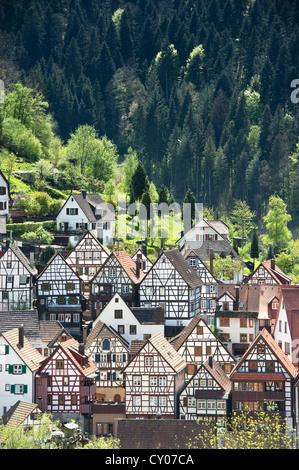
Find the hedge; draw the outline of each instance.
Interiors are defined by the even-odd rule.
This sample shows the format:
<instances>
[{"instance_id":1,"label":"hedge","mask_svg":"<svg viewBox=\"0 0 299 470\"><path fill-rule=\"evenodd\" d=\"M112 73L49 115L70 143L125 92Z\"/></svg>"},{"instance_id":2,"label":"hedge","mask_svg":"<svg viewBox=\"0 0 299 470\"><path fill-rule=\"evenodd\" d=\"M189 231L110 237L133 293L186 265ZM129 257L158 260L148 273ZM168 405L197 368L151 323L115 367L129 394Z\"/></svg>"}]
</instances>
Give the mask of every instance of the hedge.
<instances>
[{"instance_id":1,"label":"hedge","mask_svg":"<svg viewBox=\"0 0 299 470\"><path fill-rule=\"evenodd\" d=\"M10 229L12 232L13 236L20 236L26 232L35 231L38 227L42 227L46 230L51 231L56 229L56 221L54 220L55 221L35 222L27 222L21 223L7 224L6 226L7 234Z\"/></svg>"}]
</instances>

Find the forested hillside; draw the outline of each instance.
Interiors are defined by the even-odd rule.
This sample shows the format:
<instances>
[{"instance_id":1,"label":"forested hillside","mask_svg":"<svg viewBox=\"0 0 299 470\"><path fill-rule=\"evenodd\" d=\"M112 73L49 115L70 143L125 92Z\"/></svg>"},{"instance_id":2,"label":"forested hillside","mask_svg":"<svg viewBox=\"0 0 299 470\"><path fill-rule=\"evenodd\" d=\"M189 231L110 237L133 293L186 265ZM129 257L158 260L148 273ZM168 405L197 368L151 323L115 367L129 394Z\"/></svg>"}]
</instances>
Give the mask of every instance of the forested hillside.
<instances>
[{"instance_id":1,"label":"forested hillside","mask_svg":"<svg viewBox=\"0 0 299 470\"><path fill-rule=\"evenodd\" d=\"M127 2L120 0L17 0L0 0L0 27L1 33L0 63L6 90L18 81L43 93L56 124L55 132L65 142L83 123L93 126L99 136L106 136L116 146L120 162L131 147L143 163L151 181L158 187L165 184L177 200L181 200L189 187L199 201L220 211L228 209L234 200L245 200L259 218L264 215L269 196L275 193L284 199L294 220L298 214L298 119L296 115L296 104L292 104L290 82L298 76L299 33L298 29L299 5L296 0L134 0Z\"/></svg>"}]
</instances>

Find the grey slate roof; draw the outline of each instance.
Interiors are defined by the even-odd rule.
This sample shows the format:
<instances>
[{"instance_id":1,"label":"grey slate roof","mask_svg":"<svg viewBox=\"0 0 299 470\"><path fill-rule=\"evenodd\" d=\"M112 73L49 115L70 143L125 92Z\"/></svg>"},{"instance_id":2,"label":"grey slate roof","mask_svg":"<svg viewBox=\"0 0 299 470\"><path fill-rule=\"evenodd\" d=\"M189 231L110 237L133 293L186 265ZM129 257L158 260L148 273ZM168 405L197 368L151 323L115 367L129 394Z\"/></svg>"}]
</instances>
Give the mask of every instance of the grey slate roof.
<instances>
[{"instance_id":1,"label":"grey slate roof","mask_svg":"<svg viewBox=\"0 0 299 470\"><path fill-rule=\"evenodd\" d=\"M12 310L10 311L0 311L0 334L4 333L8 331L23 325L24 329L24 334L30 342L34 347L38 348L42 347L41 335L38 314L36 310Z\"/></svg>"},{"instance_id":2,"label":"grey slate roof","mask_svg":"<svg viewBox=\"0 0 299 470\"><path fill-rule=\"evenodd\" d=\"M108 205L105 209L105 203L99 194L96 193L90 194L87 193L85 198L82 194L77 194L73 193L72 196L85 214L90 222L95 222L99 220L107 221L111 221L115 220L114 214L109 210ZM103 215L101 216L96 214L95 211L98 205L103 205Z\"/></svg>"},{"instance_id":3,"label":"grey slate roof","mask_svg":"<svg viewBox=\"0 0 299 470\"><path fill-rule=\"evenodd\" d=\"M37 269L32 267L28 259L23 252L17 245L13 244L7 249L11 249L12 251L18 258L25 267L30 273L33 277L34 276L38 273Z\"/></svg>"},{"instance_id":4,"label":"grey slate roof","mask_svg":"<svg viewBox=\"0 0 299 470\"><path fill-rule=\"evenodd\" d=\"M246 265L242 260L238 254L233 248L228 240L220 240L214 241L208 240L206 241L187 241L186 245L191 252L191 250L204 262L210 261L210 250L212 249L214 254L224 255L225 257L230 256L238 261L242 262L242 265ZM188 250L185 254L186 258L188 255Z\"/></svg>"},{"instance_id":5,"label":"grey slate roof","mask_svg":"<svg viewBox=\"0 0 299 470\"><path fill-rule=\"evenodd\" d=\"M186 261L184 257L177 248L173 248L175 249L169 250L164 252L164 254L187 284L193 289L197 288L203 285L203 284L199 277L195 272L189 265L187 261Z\"/></svg>"},{"instance_id":6,"label":"grey slate roof","mask_svg":"<svg viewBox=\"0 0 299 470\"><path fill-rule=\"evenodd\" d=\"M139 322L139 323L144 324L164 324L165 322L164 313L164 309L161 307L150 307L152 308L144 307L131 307L130 309Z\"/></svg>"}]
</instances>

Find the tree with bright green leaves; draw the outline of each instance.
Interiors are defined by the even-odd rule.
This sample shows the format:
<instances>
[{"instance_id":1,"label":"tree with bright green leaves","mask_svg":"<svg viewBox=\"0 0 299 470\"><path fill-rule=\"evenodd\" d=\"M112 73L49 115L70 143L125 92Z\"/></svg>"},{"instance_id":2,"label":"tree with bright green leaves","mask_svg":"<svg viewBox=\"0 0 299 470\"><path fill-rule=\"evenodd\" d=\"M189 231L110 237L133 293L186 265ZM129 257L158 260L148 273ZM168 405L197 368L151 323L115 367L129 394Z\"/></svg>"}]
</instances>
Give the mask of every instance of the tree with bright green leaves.
<instances>
[{"instance_id":1,"label":"tree with bright green leaves","mask_svg":"<svg viewBox=\"0 0 299 470\"><path fill-rule=\"evenodd\" d=\"M267 234L263 236L262 240L265 245L272 245L273 247L274 255L279 254L282 250L286 249L288 245L292 238L292 234L287 225L291 220L291 215L287 211L287 207L285 202L278 196L273 195L269 198L268 207L268 211L266 215L263 219L267 230Z\"/></svg>"},{"instance_id":2,"label":"tree with bright green leaves","mask_svg":"<svg viewBox=\"0 0 299 470\"><path fill-rule=\"evenodd\" d=\"M42 227L38 227L35 231L27 232L25 232L22 236L21 234L21 238L30 242L37 243L39 247L41 244L45 244L49 245L53 242L54 238L54 236L49 232L43 228Z\"/></svg>"},{"instance_id":3,"label":"tree with bright green leaves","mask_svg":"<svg viewBox=\"0 0 299 470\"><path fill-rule=\"evenodd\" d=\"M54 421L52 416L44 413L39 416L32 427L28 429L21 425L16 426L14 425L4 425L0 423L0 449L55 449L57 446L54 441L50 440L51 432L60 428L61 423L57 421Z\"/></svg>"},{"instance_id":4,"label":"tree with bright green leaves","mask_svg":"<svg viewBox=\"0 0 299 470\"><path fill-rule=\"evenodd\" d=\"M88 125L82 125L77 128L75 132L71 134L66 146L65 150L70 163L75 163L77 164L82 175L85 173L87 165L88 160L93 158L96 153L96 148L97 134L95 130L92 126Z\"/></svg>"},{"instance_id":5,"label":"tree with bright green leaves","mask_svg":"<svg viewBox=\"0 0 299 470\"><path fill-rule=\"evenodd\" d=\"M256 259L259 257L259 245L257 232L255 228L254 227L251 244L250 253L251 258Z\"/></svg>"},{"instance_id":6,"label":"tree with bright green leaves","mask_svg":"<svg viewBox=\"0 0 299 470\"><path fill-rule=\"evenodd\" d=\"M205 55L203 46L200 44L193 49L190 54L186 63L185 72L185 78L190 81L199 89L201 85L201 80Z\"/></svg>"},{"instance_id":7,"label":"tree with bright green leaves","mask_svg":"<svg viewBox=\"0 0 299 470\"><path fill-rule=\"evenodd\" d=\"M76 449L119 449L119 439L115 438L111 436L107 437L102 436L100 437L93 436L87 443L79 443L79 441L76 445Z\"/></svg>"},{"instance_id":8,"label":"tree with bright green leaves","mask_svg":"<svg viewBox=\"0 0 299 470\"><path fill-rule=\"evenodd\" d=\"M248 234L254 227L253 221L255 214L250 209L248 205L245 201L237 200L231 213L231 219L234 225L236 232L241 238L241 243L242 245Z\"/></svg>"},{"instance_id":9,"label":"tree with bright green leaves","mask_svg":"<svg viewBox=\"0 0 299 470\"><path fill-rule=\"evenodd\" d=\"M130 190L132 179L132 177L138 165L138 158L136 152L132 150L133 149L129 147L128 152L122 165L122 170L124 177L124 186L126 194L130 194Z\"/></svg>"},{"instance_id":10,"label":"tree with bright green leaves","mask_svg":"<svg viewBox=\"0 0 299 470\"><path fill-rule=\"evenodd\" d=\"M194 193L189 189L188 189L185 195L183 202L191 205L191 219L192 223L194 222L195 218L195 209L196 199Z\"/></svg>"}]
</instances>

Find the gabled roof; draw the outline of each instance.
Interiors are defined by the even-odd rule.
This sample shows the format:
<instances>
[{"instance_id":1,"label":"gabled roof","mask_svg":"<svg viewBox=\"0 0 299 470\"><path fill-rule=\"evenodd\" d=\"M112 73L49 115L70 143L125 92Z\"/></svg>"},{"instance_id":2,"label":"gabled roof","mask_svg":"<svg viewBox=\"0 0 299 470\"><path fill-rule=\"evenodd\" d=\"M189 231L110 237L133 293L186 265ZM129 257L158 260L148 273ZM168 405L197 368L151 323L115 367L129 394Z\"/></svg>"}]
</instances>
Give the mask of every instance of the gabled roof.
<instances>
[{"instance_id":1,"label":"gabled roof","mask_svg":"<svg viewBox=\"0 0 299 470\"><path fill-rule=\"evenodd\" d=\"M76 245L73 250L68 253L67 258L69 258L71 254L72 254L80 249L80 244L85 240L83 239L93 238L95 242L101 250L102 250L108 255L110 255L110 250L105 246L101 243L95 234L92 230L90 230L86 232Z\"/></svg>"},{"instance_id":2,"label":"gabled roof","mask_svg":"<svg viewBox=\"0 0 299 470\"><path fill-rule=\"evenodd\" d=\"M85 197L81 192L80 194L72 193L70 197L73 197L86 216L90 222L95 222L101 220L104 222L109 221L115 221L115 216L110 210L107 204L103 200L100 195L96 193L89 194L87 193ZM103 210L103 214L101 216L95 212L98 206L101 206Z\"/></svg>"},{"instance_id":3,"label":"gabled roof","mask_svg":"<svg viewBox=\"0 0 299 470\"><path fill-rule=\"evenodd\" d=\"M177 373L184 369L187 365L185 361L182 357L173 347L162 334L159 333L154 336L148 339L145 343L139 350L123 370L123 373L138 354L140 354L147 344L150 343L154 348L173 370L173 371Z\"/></svg>"},{"instance_id":4,"label":"gabled roof","mask_svg":"<svg viewBox=\"0 0 299 470\"><path fill-rule=\"evenodd\" d=\"M211 227L215 232L221 236L230 234L229 233L229 228L227 224L220 219L218 220L209 220L205 217L195 223L187 233L184 234L178 241L179 241L186 237L186 235L196 228L197 228L201 226L203 222L207 225Z\"/></svg>"},{"instance_id":5,"label":"gabled roof","mask_svg":"<svg viewBox=\"0 0 299 470\"><path fill-rule=\"evenodd\" d=\"M14 243L12 243L7 250L6 250L1 259L3 260L3 258L8 251L11 250L19 260L24 266L31 275L34 276L38 273L37 269L31 266L30 262L21 249Z\"/></svg>"},{"instance_id":6,"label":"gabled roof","mask_svg":"<svg viewBox=\"0 0 299 470\"><path fill-rule=\"evenodd\" d=\"M64 333L67 337L71 338L71 335L59 321L43 320L41 320L40 323L41 338L42 342L47 344L48 347L54 347L56 341L58 337Z\"/></svg>"},{"instance_id":7,"label":"gabled roof","mask_svg":"<svg viewBox=\"0 0 299 470\"><path fill-rule=\"evenodd\" d=\"M29 341L24 334L24 345L22 348L19 343L19 328L15 328L13 329L1 334L7 342L19 356L29 369L33 372L37 371L44 359L44 358L38 351Z\"/></svg>"},{"instance_id":8,"label":"gabled roof","mask_svg":"<svg viewBox=\"0 0 299 470\"><path fill-rule=\"evenodd\" d=\"M62 260L63 264L75 275L78 280L80 280L80 279L73 267L69 265L63 255L59 252L59 251L55 253L47 263L40 273L36 276L36 280L38 280L45 272L50 266L53 261L58 257Z\"/></svg>"},{"instance_id":9,"label":"gabled roof","mask_svg":"<svg viewBox=\"0 0 299 470\"><path fill-rule=\"evenodd\" d=\"M278 284L282 285L286 284L290 284L292 283L292 279L288 276L276 265L274 260L267 260L263 262L248 276L247 281L246 279L247 284L262 265L266 270L273 278Z\"/></svg>"},{"instance_id":10,"label":"gabled roof","mask_svg":"<svg viewBox=\"0 0 299 470\"><path fill-rule=\"evenodd\" d=\"M228 240L219 240L215 241L209 240L205 240L203 241L186 241L189 250L191 250L205 263L209 262L210 258L210 250L213 249L213 255L217 254L222 257L226 257L230 256L231 258L241 262L243 267L245 264L242 260L238 254L233 248ZM188 256L188 250L187 250L185 256Z\"/></svg>"},{"instance_id":11,"label":"gabled roof","mask_svg":"<svg viewBox=\"0 0 299 470\"><path fill-rule=\"evenodd\" d=\"M200 367L204 367L209 373L223 389L224 390L228 393L230 393L232 386L231 382L229 378L220 365L212 357L211 359L211 363L209 359Z\"/></svg>"},{"instance_id":12,"label":"gabled roof","mask_svg":"<svg viewBox=\"0 0 299 470\"><path fill-rule=\"evenodd\" d=\"M233 369L230 376L232 378L235 373L237 372L241 364L245 361L247 357L260 341L264 342L268 346L271 351L276 357L284 368L289 374L291 377L295 378L298 372L297 368L295 367L282 350L268 331L264 328L256 337L250 345L247 350L241 358L237 363Z\"/></svg>"},{"instance_id":13,"label":"gabled roof","mask_svg":"<svg viewBox=\"0 0 299 470\"><path fill-rule=\"evenodd\" d=\"M123 251L116 251L112 253L113 257L114 255L124 269L133 282L137 284L141 282L145 275L145 274L140 267L140 273L139 277L137 277L136 273L136 264L129 255L128 253L122 250Z\"/></svg>"},{"instance_id":14,"label":"gabled roof","mask_svg":"<svg viewBox=\"0 0 299 470\"><path fill-rule=\"evenodd\" d=\"M171 250L165 251L162 255L164 254L173 266L178 272L179 274L189 286L193 289L195 289L203 285L203 284L199 277L191 267L177 248Z\"/></svg>"},{"instance_id":15,"label":"gabled roof","mask_svg":"<svg viewBox=\"0 0 299 470\"><path fill-rule=\"evenodd\" d=\"M164 309L161 307L130 307L131 310L134 315L140 324L165 324Z\"/></svg>"},{"instance_id":16,"label":"gabled roof","mask_svg":"<svg viewBox=\"0 0 299 470\"><path fill-rule=\"evenodd\" d=\"M85 360L84 365L80 364L76 357L81 356L81 354L79 351L79 343L73 338L72 338L64 342L60 343L59 347L64 351L73 362L78 369L84 376L89 377L93 377L98 370L97 365L89 357L84 354L83 356ZM50 357L56 352L54 351Z\"/></svg>"},{"instance_id":17,"label":"gabled roof","mask_svg":"<svg viewBox=\"0 0 299 470\"><path fill-rule=\"evenodd\" d=\"M38 316L38 312L35 310L12 310L8 311L0 311L0 334L19 327L23 324L24 330L24 334L33 346L36 348L42 347L40 324Z\"/></svg>"},{"instance_id":18,"label":"gabled roof","mask_svg":"<svg viewBox=\"0 0 299 470\"><path fill-rule=\"evenodd\" d=\"M19 400L2 416L3 424L7 426L11 426L15 427L23 424L25 420L29 417L31 413L36 412L36 411L40 413L42 412L37 404L27 402Z\"/></svg>"},{"instance_id":19,"label":"gabled roof","mask_svg":"<svg viewBox=\"0 0 299 470\"><path fill-rule=\"evenodd\" d=\"M86 348L90 347L94 340L100 336L107 332L110 337L111 335L116 338L122 343L125 348L129 350L129 343L113 328L100 321L98 321L94 327L91 330L88 336L85 344Z\"/></svg>"}]
</instances>

